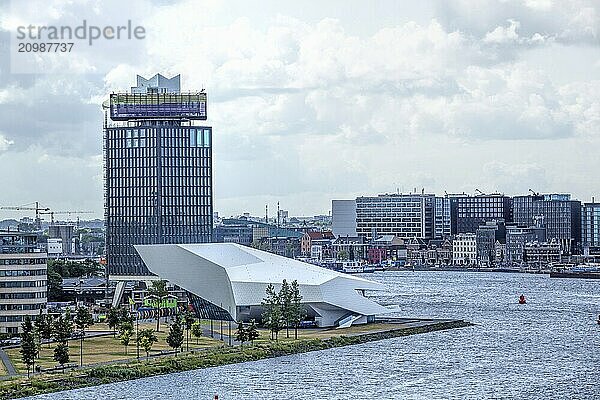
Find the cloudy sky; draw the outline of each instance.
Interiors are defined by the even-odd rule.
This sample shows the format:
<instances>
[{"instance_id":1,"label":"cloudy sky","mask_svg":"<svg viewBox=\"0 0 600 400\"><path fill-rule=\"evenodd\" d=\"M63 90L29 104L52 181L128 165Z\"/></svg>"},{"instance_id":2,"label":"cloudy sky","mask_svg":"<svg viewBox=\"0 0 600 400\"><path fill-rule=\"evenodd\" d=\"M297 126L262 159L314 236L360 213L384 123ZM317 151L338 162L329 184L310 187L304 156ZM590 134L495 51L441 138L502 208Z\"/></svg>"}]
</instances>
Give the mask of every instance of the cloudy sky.
<instances>
[{"instance_id":1,"label":"cloudy sky","mask_svg":"<svg viewBox=\"0 0 600 400\"><path fill-rule=\"evenodd\" d=\"M0 205L18 205L38 200L55 209L89 209L102 216L102 102L111 91L127 89L135 83L135 75L181 74L183 89L206 89L209 94L209 123L213 126L215 209L225 216L248 212L262 216L266 203L274 210L277 201L293 215L310 215L328 212L332 199L399 191L455 192L494 191L520 195L530 188L542 192L570 192L583 201L600 195L600 4L597 0L409 1L186 1L46 1L5 2L0 12ZM104 41L90 46L78 42L74 52L43 61L36 74L18 62L14 48L17 25L79 25L83 18L93 25L123 25L128 20L147 29L145 40Z\"/></svg>"}]
</instances>

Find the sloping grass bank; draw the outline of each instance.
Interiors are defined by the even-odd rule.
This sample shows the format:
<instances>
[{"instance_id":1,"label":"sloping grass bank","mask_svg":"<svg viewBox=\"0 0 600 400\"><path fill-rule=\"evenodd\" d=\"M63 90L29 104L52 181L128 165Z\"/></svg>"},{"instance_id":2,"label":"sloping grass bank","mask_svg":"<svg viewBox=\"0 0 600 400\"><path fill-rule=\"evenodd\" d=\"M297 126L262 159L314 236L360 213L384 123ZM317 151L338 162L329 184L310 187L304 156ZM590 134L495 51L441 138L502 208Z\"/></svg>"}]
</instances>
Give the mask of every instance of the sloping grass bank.
<instances>
[{"instance_id":1,"label":"sloping grass bank","mask_svg":"<svg viewBox=\"0 0 600 400\"><path fill-rule=\"evenodd\" d=\"M20 378L0 383L0 399L9 399L78 388L159 375L217 366L244 362L327 349L428 332L471 326L473 324L462 321L452 321L420 327L401 329L375 333L369 333L349 337L345 336L333 337L326 339L301 339L293 341L272 342L253 345L214 348L193 354L185 353L176 357L172 356L153 359L146 361L117 364L81 369L66 373L57 373L40 375L28 380L24 378Z\"/></svg>"}]
</instances>

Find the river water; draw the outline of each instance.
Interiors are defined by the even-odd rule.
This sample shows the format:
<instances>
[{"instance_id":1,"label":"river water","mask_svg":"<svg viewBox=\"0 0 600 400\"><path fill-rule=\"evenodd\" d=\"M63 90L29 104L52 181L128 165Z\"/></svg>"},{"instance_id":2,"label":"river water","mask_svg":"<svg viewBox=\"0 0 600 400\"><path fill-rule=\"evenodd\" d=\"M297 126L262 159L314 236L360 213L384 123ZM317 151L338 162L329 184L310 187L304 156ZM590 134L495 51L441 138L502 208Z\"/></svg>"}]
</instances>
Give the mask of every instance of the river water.
<instances>
[{"instance_id":1,"label":"river water","mask_svg":"<svg viewBox=\"0 0 600 400\"><path fill-rule=\"evenodd\" d=\"M572 279L551 279L546 275L497 273L434 272L384 272L365 275L370 279L385 283L387 290L376 294L377 301L389 304L400 304L400 316L466 319L477 324L472 327L392 339L323 351L123 382L35 397L39 399L129 399L133 400L182 399L211 399L216 392L220 399L414 399L478 398L600 399L600 326L595 322L600 312L600 281ZM527 298L527 305L517 305L517 299L522 292Z\"/></svg>"}]
</instances>

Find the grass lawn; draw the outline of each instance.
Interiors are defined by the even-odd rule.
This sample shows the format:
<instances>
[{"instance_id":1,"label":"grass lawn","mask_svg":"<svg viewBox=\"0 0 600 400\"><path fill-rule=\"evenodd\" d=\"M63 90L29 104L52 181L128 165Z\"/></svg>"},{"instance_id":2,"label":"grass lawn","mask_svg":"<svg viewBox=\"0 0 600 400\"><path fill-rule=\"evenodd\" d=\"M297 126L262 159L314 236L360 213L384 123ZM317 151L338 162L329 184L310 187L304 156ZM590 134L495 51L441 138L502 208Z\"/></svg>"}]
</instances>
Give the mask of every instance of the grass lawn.
<instances>
[{"instance_id":1,"label":"grass lawn","mask_svg":"<svg viewBox=\"0 0 600 400\"><path fill-rule=\"evenodd\" d=\"M136 358L136 348L135 337L132 338L125 355L125 348L121 343L111 335L109 336L94 337L86 338L83 342L83 364L85 365ZM52 368L58 365L53 359L54 343L49 344L43 344L40 353L40 358L36 361L36 365L40 365L44 368ZM158 341L150 351L150 355L158 354L163 350L173 350L166 344L166 337L168 333L168 325L161 325L161 332L157 332ZM221 341L214 339L203 337L199 339L198 344L196 344L196 339L190 335L189 345L191 350L196 349L203 349L222 345ZM11 359L16 370L21 373L27 373L26 365L22 363L21 356L19 352L20 348L7 349L7 353ZM69 341L70 359L70 363L79 364L80 356L80 339L74 339ZM155 329L155 324L140 324L140 329L154 327ZM145 356L143 349L140 349L140 356ZM92 329L97 331L95 324ZM184 350L186 343L184 339Z\"/></svg>"},{"instance_id":2,"label":"grass lawn","mask_svg":"<svg viewBox=\"0 0 600 400\"><path fill-rule=\"evenodd\" d=\"M83 342L83 364L87 365L136 358L136 346L135 337L132 338L125 354L125 348L119 340L110 336L92 337L86 338ZM396 324L375 323L364 325L354 326L342 329L320 328L298 329L298 339L323 339L351 334L370 333L388 330L396 330L403 326ZM190 350L203 349L224 345L220 338L221 326L219 321L213 321L213 329L214 339L209 335L196 339L190 334L189 344ZM150 355L160 354L164 350L169 351L173 350L166 343L169 327L166 322L161 321L161 331L157 333L158 341L150 351ZM53 359L54 344L43 344L40 354L40 358L35 363L43 368L52 368L58 365ZM19 352L20 348L13 348L6 351L18 372L26 374L27 368L22 362ZM70 359L69 363L79 364L80 346L80 340L74 339L69 341ZM270 342L270 332L266 329L258 328L260 337L254 342L258 344ZM286 338L286 329L279 332L278 338L280 342L294 341L294 330L290 328L290 338ZM111 331L105 322L91 326L88 330L95 331ZM156 328L156 323L151 321L139 322L139 329ZM229 335L229 323L223 323L223 335ZM234 338L238 325L231 323L231 333ZM210 328L210 321L203 320L201 325L206 328ZM4 366L0 363L0 375L7 375ZM140 356L145 356L145 352L140 348ZM184 350L186 345L184 340Z\"/></svg>"}]
</instances>

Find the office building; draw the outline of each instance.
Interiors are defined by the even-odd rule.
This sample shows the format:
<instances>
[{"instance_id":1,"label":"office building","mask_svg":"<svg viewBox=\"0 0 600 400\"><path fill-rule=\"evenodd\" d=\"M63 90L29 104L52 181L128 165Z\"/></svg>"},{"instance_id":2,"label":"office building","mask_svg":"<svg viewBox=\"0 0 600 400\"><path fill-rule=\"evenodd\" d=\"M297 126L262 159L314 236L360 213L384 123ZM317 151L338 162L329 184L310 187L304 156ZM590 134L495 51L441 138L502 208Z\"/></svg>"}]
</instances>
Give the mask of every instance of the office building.
<instances>
[{"instance_id":1,"label":"office building","mask_svg":"<svg viewBox=\"0 0 600 400\"><path fill-rule=\"evenodd\" d=\"M134 277L150 274L133 246L137 244L190 243L210 242L212 238L213 201L212 184L212 128L201 124L207 117L207 97L204 91L181 93L179 75L170 79L158 74L149 80L137 75L137 86L131 88L131 93L112 93L105 104L104 145L106 250L108 272L110 276Z\"/></svg>"},{"instance_id":2,"label":"office building","mask_svg":"<svg viewBox=\"0 0 600 400\"><path fill-rule=\"evenodd\" d=\"M332 232L337 237L357 237L357 220L356 222L357 215L356 200L332 200Z\"/></svg>"},{"instance_id":3,"label":"office building","mask_svg":"<svg viewBox=\"0 0 600 400\"><path fill-rule=\"evenodd\" d=\"M0 236L0 333L17 334L24 319L28 315L34 318L47 305L47 255L38 250L36 234L17 232L11 232L1 231Z\"/></svg>"},{"instance_id":4,"label":"office building","mask_svg":"<svg viewBox=\"0 0 600 400\"><path fill-rule=\"evenodd\" d=\"M581 224L582 234L582 243L583 249L589 251L589 249L594 247L596 248L600 247L600 203L593 202L591 203L584 203L582 206L582 220Z\"/></svg>"},{"instance_id":5,"label":"office building","mask_svg":"<svg viewBox=\"0 0 600 400\"><path fill-rule=\"evenodd\" d=\"M356 202L356 218L357 234L369 240L375 239L382 235L394 235L403 239L414 238L433 239L434 235L435 196L431 194L385 194L374 197L357 197Z\"/></svg>"},{"instance_id":6,"label":"office building","mask_svg":"<svg viewBox=\"0 0 600 400\"><path fill-rule=\"evenodd\" d=\"M457 210L456 222L457 228L457 233L475 233L479 226L483 225L487 222L495 221L512 222L512 212L511 197L500 194L481 195L476 196L465 196L455 197Z\"/></svg>"},{"instance_id":7,"label":"office building","mask_svg":"<svg viewBox=\"0 0 600 400\"><path fill-rule=\"evenodd\" d=\"M443 197L439 197L435 196L434 223L434 239L444 239L450 237L452 234L453 227L452 226L452 199L447 196Z\"/></svg>"},{"instance_id":8,"label":"office building","mask_svg":"<svg viewBox=\"0 0 600 400\"><path fill-rule=\"evenodd\" d=\"M573 254L578 252L581 244L581 237L582 211L581 202L571 199L569 194L551 194L537 195L517 196L513 198L514 215L515 217L514 222L519 225L528 226L537 226L546 228L546 233L547 241L555 240L560 246L563 254Z\"/></svg>"},{"instance_id":9,"label":"office building","mask_svg":"<svg viewBox=\"0 0 600 400\"><path fill-rule=\"evenodd\" d=\"M505 260L510 265L522 265L525 261L524 257L525 247L526 243L542 243L546 242L546 232L545 228L537 227L529 227L507 226L506 233L506 255Z\"/></svg>"},{"instance_id":10,"label":"office building","mask_svg":"<svg viewBox=\"0 0 600 400\"><path fill-rule=\"evenodd\" d=\"M502 247L506 242L506 227L503 221L491 221L479 227L476 232L477 256L478 261L483 265L493 265L497 260L499 258L497 253L503 254Z\"/></svg>"}]
</instances>

